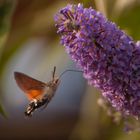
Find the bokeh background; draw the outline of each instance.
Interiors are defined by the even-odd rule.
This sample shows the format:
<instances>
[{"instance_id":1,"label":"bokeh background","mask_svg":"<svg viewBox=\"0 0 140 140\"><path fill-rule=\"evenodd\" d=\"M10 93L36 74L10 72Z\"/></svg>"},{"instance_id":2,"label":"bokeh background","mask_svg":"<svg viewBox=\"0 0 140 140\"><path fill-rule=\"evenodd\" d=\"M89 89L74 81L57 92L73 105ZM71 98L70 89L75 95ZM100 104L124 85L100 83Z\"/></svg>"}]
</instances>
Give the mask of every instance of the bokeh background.
<instances>
[{"instance_id":1,"label":"bokeh background","mask_svg":"<svg viewBox=\"0 0 140 140\"><path fill-rule=\"evenodd\" d=\"M1 102L0 109L1 114L0 117L0 140L11 139L24 139L59 140L133 140L140 140L140 133L135 131L130 134L125 133L121 124L117 125L112 122L105 111L98 106L97 100L100 96L100 91L88 85L86 80L83 78L82 73L67 72L61 79L61 83L57 91L55 96L44 111L39 110L35 112L32 118L28 119L24 118L24 111L28 103L28 101L25 95L17 86L14 79L13 72L18 71L25 73L35 78L45 82L49 81L51 78L51 72L56 65L57 69L57 74L60 75L65 69L78 69L65 52L64 47L61 46L59 41L60 37L56 34L56 30L54 20L54 16L60 8L64 7L69 3L83 3L85 7L92 7L102 12L110 20L115 22L122 29L134 38L135 41L140 39L140 0L51 0L0 0L0 104Z\"/></svg>"}]
</instances>

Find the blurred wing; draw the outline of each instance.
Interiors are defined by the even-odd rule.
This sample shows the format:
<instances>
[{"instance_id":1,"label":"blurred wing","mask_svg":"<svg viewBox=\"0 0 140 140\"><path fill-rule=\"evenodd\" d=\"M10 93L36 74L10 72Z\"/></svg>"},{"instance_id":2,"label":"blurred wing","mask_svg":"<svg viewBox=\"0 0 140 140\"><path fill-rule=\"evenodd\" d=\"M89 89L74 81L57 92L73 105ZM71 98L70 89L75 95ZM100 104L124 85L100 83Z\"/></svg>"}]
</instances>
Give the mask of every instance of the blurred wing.
<instances>
[{"instance_id":1,"label":"blurred wing","mask_svg":"<svg viewBox=\"0 0 140 140\"><path fill-rule=\"evenodd\" d=\"M22 90L26 93L29 100L36 99L40 98L44 92L46 85L46 84L42 82L28 76L22 73L18 72L14 72L15 79L17 84L20 88Z\"/></svg>"}]
</instances>

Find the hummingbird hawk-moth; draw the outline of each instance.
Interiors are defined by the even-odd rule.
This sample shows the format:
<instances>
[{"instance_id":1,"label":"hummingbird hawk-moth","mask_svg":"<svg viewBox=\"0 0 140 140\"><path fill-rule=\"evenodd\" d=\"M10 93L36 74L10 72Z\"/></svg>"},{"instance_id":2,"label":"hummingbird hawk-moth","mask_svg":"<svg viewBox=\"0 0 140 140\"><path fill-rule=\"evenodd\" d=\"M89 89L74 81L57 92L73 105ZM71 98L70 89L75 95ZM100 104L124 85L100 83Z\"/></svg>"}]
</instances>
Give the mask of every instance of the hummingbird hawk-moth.
<instances>
[{"instance_id":1,"label":"hummingbird hawk-moth","mask_svg":"<svg viewBox=\"0 0 140 140\"><path fill-rule=\"evenodd\" d=\"M30 102L25 112L25 116L32 116L33 112L37 109L43 106L45 107L50 101L54 95L60 82L60 78L56 77L55 75L56 71L56 67L54 67L54 69L52 73L52 80L46 83L42 82L31 77L23 73L19 72L14 72L15 79L17 84L22 91L25 92L26 95Z\"/></svg>"}]
</instances>

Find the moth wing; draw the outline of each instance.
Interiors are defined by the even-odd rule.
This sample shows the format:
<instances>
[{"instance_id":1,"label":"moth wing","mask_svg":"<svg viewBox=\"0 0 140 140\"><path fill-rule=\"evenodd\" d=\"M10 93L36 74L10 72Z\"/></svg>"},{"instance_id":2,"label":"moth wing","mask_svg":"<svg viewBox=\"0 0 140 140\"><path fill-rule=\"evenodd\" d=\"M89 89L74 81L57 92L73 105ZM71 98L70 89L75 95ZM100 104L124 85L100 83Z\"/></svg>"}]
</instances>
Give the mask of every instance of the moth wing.
<instances>
[{"instance_id":1,"label":"moth wing","mask_svg":"<svg viewBox=\"0 0 140 140\"><path fill-rule=\"evenodd\" d=\"M21 90L23 90L26 94L29 100L41 98L41 97L43 94L46 87L46 84L29 76L28 76L25 74L18 72L14 72L15 79L17 84Z\"/></svg>"}]
</instances>

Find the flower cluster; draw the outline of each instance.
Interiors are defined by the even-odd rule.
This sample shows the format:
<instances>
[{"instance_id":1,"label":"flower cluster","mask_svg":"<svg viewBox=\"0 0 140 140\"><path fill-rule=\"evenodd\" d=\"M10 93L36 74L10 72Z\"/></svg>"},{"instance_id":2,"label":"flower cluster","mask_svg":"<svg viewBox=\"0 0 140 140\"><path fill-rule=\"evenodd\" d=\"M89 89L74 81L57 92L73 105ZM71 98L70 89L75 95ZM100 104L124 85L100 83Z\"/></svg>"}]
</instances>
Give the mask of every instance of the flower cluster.
<instances>
[{"instance_id":1,"label":"flower cluster","mask_svg":"<svg viewBox=\"0 0 140 140\"><path fill-rule=\"evenodd\" d=\"M113 23L109 21L99 12L91 8L85 8L80 4L76 5L68 5L64 8L60 10L58 14L55 17L56 25L57 29L57 33L61 34L61 42L65 47L67 52L71 57L78 65L83 70L84 76L90 84L98 88L102 91L102 95L111 103L113 107L115 107L117 111L121 111L124 115L131 115L139 117L140 115L140 42L135 43L132 38L127 35L122 31Z\"/></svg>"}]
</instances>

